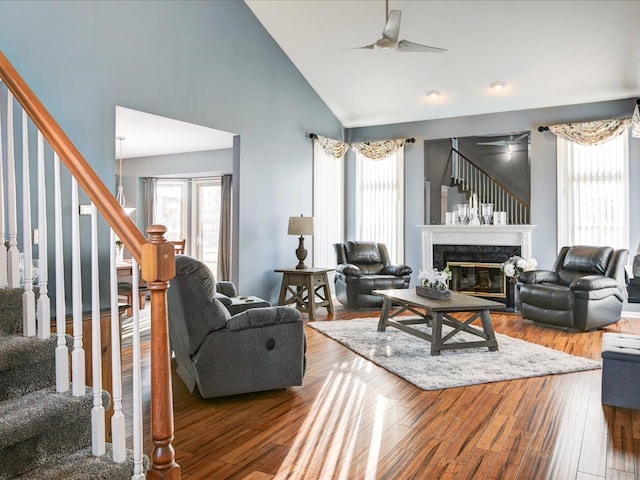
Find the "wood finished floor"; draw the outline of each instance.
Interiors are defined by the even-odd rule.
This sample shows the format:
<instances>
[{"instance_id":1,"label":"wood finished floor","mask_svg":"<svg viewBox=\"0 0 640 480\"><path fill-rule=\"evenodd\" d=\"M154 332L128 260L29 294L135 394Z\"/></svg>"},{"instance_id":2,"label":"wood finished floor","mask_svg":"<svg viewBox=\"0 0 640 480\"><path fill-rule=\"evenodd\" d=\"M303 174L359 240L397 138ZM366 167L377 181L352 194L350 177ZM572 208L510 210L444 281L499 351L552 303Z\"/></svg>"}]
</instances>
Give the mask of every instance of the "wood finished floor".
<instances>
[{"instance_id":1,"label":"wood finished floor","mask_svg":"<svg viewBox=\"0 0 640 480\"><path fill-rule=\"evenodd\" d=\"M600 399L601 370L517 380L437 391L423 391L377 366L307 326L307 370L303 387L210 400L191 395L173 371L176 457L185 480L222 479L266 480L271 479L549 479L557 480L640 479L640 411L602 406ZM578 333L538 326L514 314L491 314L496 332L599 361L602 332L607 331L640 334L640 319L625 319L601 331ZM145 410L145 453L150 454L148 406L149 394L148 345L143 345L143 390ZM379 310L349 311L337 305L335 314L326 316L322 308L318 321L377 316ZM130 381L131 348L123 350L123 362L129 369L124 380ZM130 409L130 398L124 397L125 412Z\"/></svg>"}]
</instances>

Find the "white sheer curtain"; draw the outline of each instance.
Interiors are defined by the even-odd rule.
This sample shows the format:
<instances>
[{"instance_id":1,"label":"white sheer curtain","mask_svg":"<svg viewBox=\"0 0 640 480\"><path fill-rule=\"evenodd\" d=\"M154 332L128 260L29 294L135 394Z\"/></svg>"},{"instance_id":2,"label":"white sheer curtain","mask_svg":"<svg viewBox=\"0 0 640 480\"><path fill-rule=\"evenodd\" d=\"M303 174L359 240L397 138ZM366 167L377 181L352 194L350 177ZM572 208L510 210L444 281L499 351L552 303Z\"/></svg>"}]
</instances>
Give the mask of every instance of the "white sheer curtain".
<instances>
[{"instance_id":1,"label":"white sheer curtain","mask_svg":"<svg viewBox=\"0 0 640 480\"><path fill-rule=\"evenodd\" d=\"M397 148L394 152L382 159L376 160L368 158L358 151L356 155L356 240L373 241L387 244L391 263L403 263L404 246L404 148Z\"/></svg>"},{"instance_id":2,"label":"white sheer curtain","mask_svg":"<svg viewBox=\"0 0 640 480\"><path fill-rule=\"evenodd\" d=\"M629 248L628 215L628 136L626 132L605 143L594 145L581 145L560 136L557 137L558 181L558 246L571 245L606 245L616 248Z\"/></svg>"},{"instance_id":3,"label":"white sheer curtain","mask_svg":"<svg viewBox=\"0 0 640 480\"><path fill-rule=\"evenodd\" d=\"M338 158L331 154L331 150L324 148L320 141L314 140L313 169L313 210L314 224L313 247L313 267L335 267L336 260L332 244L344 241L344 212L345 208L344 195L344 150L334 151Z\"/></svg>"}]
</instances>

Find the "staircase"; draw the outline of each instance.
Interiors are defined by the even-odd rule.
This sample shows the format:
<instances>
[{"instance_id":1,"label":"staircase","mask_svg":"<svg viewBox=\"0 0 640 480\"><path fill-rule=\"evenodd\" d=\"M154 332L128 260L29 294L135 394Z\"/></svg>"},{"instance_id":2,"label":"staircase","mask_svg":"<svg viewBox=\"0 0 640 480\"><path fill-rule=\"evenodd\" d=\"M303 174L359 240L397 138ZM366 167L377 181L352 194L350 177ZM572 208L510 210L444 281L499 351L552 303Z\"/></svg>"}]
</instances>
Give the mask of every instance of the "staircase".
<instances>
[{"instance_id":1,"label":"staircase","mask_svg":"<svg viewBox=\"0 0 640 480\"><path fill-rule=\"evenodd\" d=\"M93 397L89 388L86 395L77 397L68 392L57 393L55 387L55 360L56 338L52 337L46 340L22 336L22 289L5 289L0 292L0 456L0 480L11 479L55 479L78 480L102 479L119 480L131 479L133 474L133 458L130 451L126 462L114 463L110 454L95 457L91 451L91 411L93 407ZM109 408L110 396L106 391L102 393L102 404L105 409Z\"/></svg>"},{"instance_id":2,"label":"staircase","mask_svg":"<svg viewBox=\"0 0 640 480\"><path fill-rule=\"evenodd\" d=\"M0 50L0 246L0 291L0 479L126 479L180 480L180 471L172 445L174 429L170 355L168 336L166 291L175 273L174 246L164 238L165 226L150 225L147 240L86 160ZM153 447L147 458L143 452L143 407L137 296L133 297L132 383L125 386L122 377L115 241L117 237L132 255L132 269L139 269L150 290L151 339L150 394L150 441ZM91 204L88 222L80 222L79 197L82 192ZM133 413L125 418L122 402L124 391L131 400ZM105 414L113 401L113 416L109 419ZM37 249L33 232L37 227L39 235ZM132 445L127 445L127 432L132 436ZM137 274L132 285L137 289ZM102 343L109 336L111 344Z\"/></svg>"},{"instance_id":3,"label":"staircase","mask_svg":"<svg viewBox=\"0 0 640 480\"><path fill-rule=\"evenodd\" d=\"M493 210L506 212L507 224L530 224L529 206L496 179L458 151L452 147L450 156L451 172L451 186L456 186L467 194L468 199L475 194L478 199L479 203L488 203L493 204Z\"/></svg>"}]
</instances>

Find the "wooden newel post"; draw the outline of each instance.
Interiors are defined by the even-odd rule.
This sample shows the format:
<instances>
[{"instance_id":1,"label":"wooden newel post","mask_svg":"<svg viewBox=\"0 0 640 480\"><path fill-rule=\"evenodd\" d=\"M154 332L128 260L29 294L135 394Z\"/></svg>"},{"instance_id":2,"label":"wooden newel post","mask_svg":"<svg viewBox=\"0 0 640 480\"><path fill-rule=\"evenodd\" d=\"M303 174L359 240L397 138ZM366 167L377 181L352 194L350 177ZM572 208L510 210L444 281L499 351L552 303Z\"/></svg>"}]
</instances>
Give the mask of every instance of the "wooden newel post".
<instances>
[{"instance_id":1,"label":"wooden newel post","mask_svg":"<svg viewBox=\"0 0 640 480\"><path fill-rule=\"evenodd\" d=\"M180 467L175 461L175 453L172 443L174 436L174 426L171 369L171 359L169 342L167 312L167 290L170 281L175 275L175 256L173 244L167 242L164 236L167 229L161 225L148 226L149 242L142 245L142 277L147 282L151 297L151 434L154 447L151 458L150 466L146 479L180 480Z\"/></svg>"}]
</instances>

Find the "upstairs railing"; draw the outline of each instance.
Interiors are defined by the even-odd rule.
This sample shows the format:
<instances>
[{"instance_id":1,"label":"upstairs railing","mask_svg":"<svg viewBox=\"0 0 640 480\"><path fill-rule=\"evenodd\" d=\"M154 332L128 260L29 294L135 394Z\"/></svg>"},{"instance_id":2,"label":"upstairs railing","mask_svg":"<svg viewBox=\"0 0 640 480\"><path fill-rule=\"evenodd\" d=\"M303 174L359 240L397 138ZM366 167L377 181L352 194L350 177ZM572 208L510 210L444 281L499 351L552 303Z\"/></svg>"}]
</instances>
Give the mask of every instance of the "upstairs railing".
<instances>
[{"instance_id":1,"label":"upstairs railing","mask_svg":"<svg viewBox=\"0 0 640 480\"><path fill-rule=\"evenodd\" d=\"M495 211L505 211L508 224L526 224L530 223L529 205L522 200L499 181L454 148L451 148L451 177L453 185L457 185L469 194L477 194L479 203L492 203Z\"/></svg>"},{"instance_id":2,"label":"upstairs railing","mask_svg":"<svg viewBox=\"0 0 640 480\"><path fill-rule=\"evenodd\" d=\"M165 227L156 225L149 228L147 240L84 158L3 54L0 52L0 167L6 164L6 179L4 168L0 168L0 238L8 247L0 252L0 288L16 288L23 285L24 335L49 338L51 322L48 277L49 266L55 273L55 326L58 339L56 353L56 389L60 392L71 390L77 396L85 394L85 377L90 379L94 400L92 415L92 453L97 456L105 454L105 415L101 398L102 387L100 321L100 280L106 277L98 248L107 240L110 253L108 269L110 295L112 354L112 396L114 409L111 425L114 462L124 462L126 457L126 428L122 405L123 390L120 359L120 319L117 302L115 237L122 241L132 256L134 273L140 264L142 278L147 282L151 297L151 436L153 445L147 479L180 479L180 472L172 445L174 429L166 298L167 283L175 274L174 246L164 239ZM92 372L85 372L85 356L82 332L83 300L81 269L81 238L78 188L91 200L90 255L91 287L91 344ZM133 374L133 428L134 480L145 478L142 465L142 411L140 353L137 295L132 295L134 305ZM66 300L72 305L73 329L73 349L69 355L66 342ZM33 246L38 243L38 301L33 288ZM60 162L71 173L70 191L62 192ZM48 245L47 211L53 211L54 246ZM23 221L22 252L18 250L18 214ZM32 237L32 210L37 213L38 242ZM37 209L30 206L33 181L37 182ZM100 238L100 222L105 222L111 228L108 238ZM22 187L16 188L16 164L21 164ZM64 249L64 232L71 226L71 245ZM51 169L44 164L48 153L53 166L53 189L51 189ZM71 266L71 284L65 284L65 268ZM71 198L71 209L64 210L62 198ZM21 128L14 131L16 113L21 117ZM31 140L35 126L36 146L34 155ZM29 168L36 163L37 175L32 175ZM137 275L133 274L133 289L137 291ZM21 154L21 161L16 160L16 150ZM22 191L22 201L17 197L18 190ZM2 138L6 138L6 149L2 144ZM65 258L65 252L70 252L71 258ZM21 111L14 113L14 105ZM70 355L71 373L68 367Z\"/></svg>"}]
</instances>

